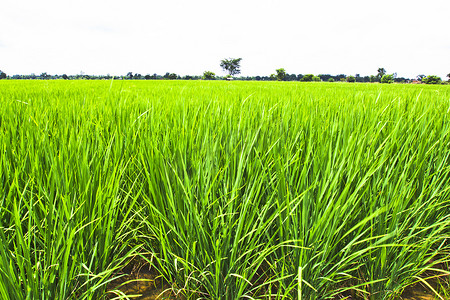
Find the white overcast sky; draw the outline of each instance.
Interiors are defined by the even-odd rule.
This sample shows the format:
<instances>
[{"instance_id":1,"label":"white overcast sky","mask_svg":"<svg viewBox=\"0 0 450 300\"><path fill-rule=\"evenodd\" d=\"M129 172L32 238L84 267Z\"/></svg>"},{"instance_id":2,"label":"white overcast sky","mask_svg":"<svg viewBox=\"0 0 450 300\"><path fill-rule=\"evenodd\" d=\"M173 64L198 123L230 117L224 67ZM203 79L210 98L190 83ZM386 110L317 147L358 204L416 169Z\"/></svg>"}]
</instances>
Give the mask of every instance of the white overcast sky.
<instances>
[{"instance_id":1,"label":"white overcast sky","mask_svg":"<svg viewBox=\"0 0 450 300\"><path fill-rule=\"evenodd\" d=\"M0 0L0 69L9 75L47 72L51 74L79 74L81 70L86 74L102 74L123 75L129 72L147 74L172 72L183 75L199 75L208 69L219 75L225 74L219 65L221 59L231 57L242 57L242 75L269 75L282 66L288 73L303 74L376 74L377 68L384 67L388 72L411 78L421 74L445 77L450 71L450 0L323 0L319 1L267 0L172 0L168 1L134 0L127 1L105 0Z\"/></svg>"}]
</instances>

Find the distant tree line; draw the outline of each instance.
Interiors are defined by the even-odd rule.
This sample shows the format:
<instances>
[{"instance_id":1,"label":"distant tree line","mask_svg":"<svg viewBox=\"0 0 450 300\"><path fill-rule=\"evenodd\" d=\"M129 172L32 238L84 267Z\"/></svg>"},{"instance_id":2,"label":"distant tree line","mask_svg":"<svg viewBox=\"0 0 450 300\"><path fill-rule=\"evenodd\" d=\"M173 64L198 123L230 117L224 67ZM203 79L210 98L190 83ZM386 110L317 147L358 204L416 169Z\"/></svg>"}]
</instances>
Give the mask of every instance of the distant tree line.
<instances>
[{"instance_id":1,"label":"distant tree line","mask_svg":"<svg viewBox=\"0 0 450 300\"><path fill-rule=\"evenodd\" d=\"M396 74L385 74L380 77L376 75L364 76L360 76L360 74L353 75L337 74L339 75L321 74L317 75L311 74L290 74L280 69L277 69L277 74L272 74L269 76L236 76L231 78L240 81L289 81L312 82L318 81L327 82L352 82L371 83L375 82L388 83L405 83L420 82L430 84L439 84L443 82L440 77L432 75L428 76L420 75L415 79L394 76ZM17 75L7 76L6 73L0 71L0 79L7 79L50 80L60 79L67 80L112 80L110 79L119 80L226 80L232 77L230 75L218 76L214 73L210 71L205 71L203 75L187 75L181 76L175 73L168 72L163 75L155 74L157 73L144 75L130 72L122 76L100 75L88 75L84 74L70 75L63 74L61 75L51 75L46 73L25 75Z\"/></svg>"},{"instance_id":2,"label":"distant tree line","mask_svg":"<svg viewBox=\"0 0 450 300\"><path fill-rule=\"evenodd\" d=\"M205 71L203 75L186 75L182 76L175 73L170 73L168 72L163 75L155 74L157 73L144 75L137 73L128 72L126 75L119 76L103 75L87 75L85 74L69 75L64 74L60 75L53 75L45 73L41 73L40 75L33 74L27 75L16 75L8 76L4 73L0 71L0 79L20 79L53 80L57 79L72 80L78 80L82 79L89 80L98 80L100 79L109 80L113 79L118 80L226 80L231 75L219 76L210 71ZM233 79L243 81L272 81L276 80L281 81L301 81L305 82L320 81L348 81L347 78L354 78L355 82L381 82L377 79L371 78L374 76L365 76L363 77L358 74L355 76L348 76L344 74L335 75L323 74L318 75L308 74L290 74L283 72L275 75L265 76L234 76ZM409 82L411 79L400 77L396 77L393 82Z\"/></svg>"},{"instance_id":3,"label":"distant tree line","mask_svg":"<svg viewBox=\"0 0 450 300\"><path fill-rule=\"evenodd\" d=\"M424 83L431 84L450 83L450 72L447 76L449 80L444 83L440 77L432 75L427 76L423 75L419 75L414 79L402 77L398 77L396 73L388 74L384 68L378 68L376 75L362 76L359 74L351 75L339 74L337 75L323 74L316 75L312 74L288 74L284 68L276 69L276 73L266 76L241 76L237 77L236 75L240 74L240 63L243 58L230 58L221 60L220 67L229 74L225 76L217 76L213 71L206 71L201 75L189 75L181 76L175 73L166 72L163 76L155 73L143 75L138 73L129 72L125 75L121 76L101 75L87 75L82 72L76 75L69 75L65 74L59 75L51 75L44 72L39 75L34 74L26 75L15 75L9 76L0 69L0 79L33 79L48 80L53 79L76 80L84 79L87 80L98 80L100 79L109 80L113 79L118 80L226 80L255 81L291 81L312 82L316 81L335 82L351 82L372 83L376 82L385 83Z\"/></svg>"}]
</instances>

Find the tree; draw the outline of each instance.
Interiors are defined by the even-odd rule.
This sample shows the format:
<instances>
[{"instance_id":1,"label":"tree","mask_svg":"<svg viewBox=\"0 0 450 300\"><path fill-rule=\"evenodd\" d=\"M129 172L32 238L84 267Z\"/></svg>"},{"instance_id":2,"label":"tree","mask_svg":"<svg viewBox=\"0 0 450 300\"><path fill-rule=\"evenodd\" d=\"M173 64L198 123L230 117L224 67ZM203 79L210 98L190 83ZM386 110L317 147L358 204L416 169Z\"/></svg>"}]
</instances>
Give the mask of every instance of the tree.
<instances>
[{"instance_id":1,"label":"tree","mask_svg":"<svg viewBox=\"0 0 450 300\"><path fill-rule=\"evenodd\" d=\"M309 82L313 81L314 75L312 74L305 74L301 79L300 81Z\"/></svg>"},{"instance_id":2,"label":"tree","mask_svg":"<svg viewBox=\"0 0 450 300\"><path fill-rule=\"evenodd\" d=\"M450 83L450 73L445 76L449 78L449 80L448 80ZM0 70L0 72L1 72L1 71Z\"/></svg>"},{"instance_id":3,"label":"tree","mask_svg":"<svg viewBox=\"0 0 450 300\"><path fill-rule=\"evenodd\" d=\"M214 80L215 78L215 73L214 73L211 71L204 71L202 79L207 80Z\"/></svg>"},{"instance_id":4,"label":"tree","mask_svg":"<svg viewBox=\"0 0 450 300\"><path fill-rule=\"evenodd\" d=\"M224 71L228 72L230 76L234 76L235 75L240 74L240 63L242 59L243 58L238 58L232 59L234 58L228 58L230 59L225 59L221 60L220 66Z\"/></svg>"},{"instance_id":5,"label":"tree","mask_svg":"<svg viewBox=\"0 0 450 300\"><path fill-rule=\"evenodd\" d=\"M70 78L65 74L63 74L62 77L64 80L68 80Z\"/></svg>"},{"instance_id":6,"label":"tree","mask_svg":"<svg viewBox=\"0 0 450 300\"><path fill-rule=\"evenodd\" d=\"M178 75L177 77L177 74L173 73L171 73L168 75L168 79L173 80L177 79Z\"/></svg>"},{"instance_id":7,"label":"tree","mask_svg":"<svg viewBox=\"0 0 450 300\"><path fill-rule=\"evenodd\" d=\"M39 79L49 79L50 78L50 74L49 76L46 72L42 73L41 73L39 77L41 78Z\"/></svg>"},{"instance_id":8,"label":"tree","mask_svg":"<svg viewBox=\"0 0 450 300\"><path fill-rule=\"evenodd\" d=\"M322 81L329 81L330 78L333 78L334 80L333 76L332 76L329 74L320 74L318 75Z\"/></svg>"},{"instance_id":9,"label":"tree","mask_svg":"<svg viewBox=\"0 0 450 300\"><path fill-rule=\"evenodd\" d=\"M328 81L329 82L333 82L336 81L332 78L329 78Z\"/></svg>"},{"instance_id":10,"label":"tree","mask_svg":"<svg viewBox=\"0 0 450 300\"><path fill-rule=\"evenodd\" d=\"M434 75L430 75L422 79L422 82L426 84L440 84L442 81L440 77Z\"/></svg>"},{"instance_id":11,"label":"tree","mask_svg":"<svg viewBox=\"0 0 450 300\"><path fill-rule=\"evenodd\" d=\"M377 77L378 81L381 81L381 77L382 79L383 77L386 73L386 69L384 68L378 68L378 69L377 73L378 71Z\"/></svg>"},{"instance_id":12,"label":"tree","mask_svg":"<svg viewBox=\"0 0 450 300\"><path fill-rule=\"evenodd\" d=\"M297 80L297 76L294 74L290 74L286 73L286 75L284 79L284 80L289 81L295 81Z\"/></svg>"},{"instance_id":13,"label":"tree","mask_svg":"<svg viewBox=\"0 0 450 300\"><path fill-rule=\"evenodd\" d=\"M337 81L345 81L347 77L345 74L340 74L332 77Z\"/></svg>"},{"instance_id":14,"label":"tree","mask_svg":"<svg viewBox=\"0 0 450 300\"><path fill-rule=\"evenodd\" d=\"M389 84L394 82L394 75L392 74L386 74L384 75L383 75L381 79L381 83L387 83Z\"/></svg>"},{"instance_id":15,"label":"tree","mask_svg":"<svg viewBox=\"0 0 450 300\"><path fill-rule=\"evenodd\" d=\"M0 79L6 79L7 78L7 74L0 70Z\"/></svg>"},{"instance_id":16,"label":"tree","mask_svg":"<svg viewBox=\"0 0 450 300\"><path fill-rule=\"evenodd\" d=\"M425 79L426 76L422 74L423 75L418 75L417 78L417 80L422 81L424 77Z\"/></svg>"},{"instance_id":17,"label":"tree","mask_svg":"<svg viewBox=\"0 0 450 300\"><path fill-rule=\"evenodd\" d=\"M278 81L282 81L286 76L286 72L284 68L278 68L280 69L276 69L277 75L276 73L276 77Z\"/></svg>"},{"instance_id":18,"label":"tree","mask_svg":"<svg viewBox=\"0 0 450 300\"><path fill-rule=\"evenodd\" d=\"M346 79L347 82L351 82L352 83L356 82L356 78L353 76L349 75Z\"/></svg>"}]
</instances>

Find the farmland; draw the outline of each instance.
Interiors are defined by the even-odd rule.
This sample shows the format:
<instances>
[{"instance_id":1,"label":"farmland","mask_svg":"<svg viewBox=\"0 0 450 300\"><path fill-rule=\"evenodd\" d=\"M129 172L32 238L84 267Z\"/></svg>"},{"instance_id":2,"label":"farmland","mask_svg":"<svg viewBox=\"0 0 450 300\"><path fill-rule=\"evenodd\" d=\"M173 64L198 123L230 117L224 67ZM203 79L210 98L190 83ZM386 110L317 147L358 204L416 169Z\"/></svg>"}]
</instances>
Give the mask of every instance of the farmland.
<instances>
[{"instance_id":1,"label":"farmland","mask_svg":"<svg viewBox=\"0 0 450 300\"><path fill-rule=\"evenodd\" d=\"M426 282L427 277L440 277L448 284L450 252L450 87L444 86L278 82L165 81L26 81L2 80L0 86L0 299L90 299L125 298L123 290L110 284L137 263L150 267L162 277L173 293L188 299L235 299L244 298L277 299L396 299L411 283Z\"/></svg>"}]
</instances>

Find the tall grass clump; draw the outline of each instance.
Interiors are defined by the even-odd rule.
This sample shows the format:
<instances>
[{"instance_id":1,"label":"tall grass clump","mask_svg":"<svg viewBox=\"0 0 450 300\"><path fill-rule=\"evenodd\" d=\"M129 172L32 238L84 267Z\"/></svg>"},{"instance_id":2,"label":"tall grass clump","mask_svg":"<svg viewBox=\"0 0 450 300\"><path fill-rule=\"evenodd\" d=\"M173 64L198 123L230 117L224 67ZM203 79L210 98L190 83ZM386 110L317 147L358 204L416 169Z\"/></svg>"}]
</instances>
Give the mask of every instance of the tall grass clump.
<instances>
[{"instance_id":1,"label":"tall grass clump","mask_svg":"<svg viewBox=\"0 0 450 300\"><path fill-rule=\"evenodd\" d=\"M408 286L431 277L448 275L450 219L450 90L446 87L334 83L138 81L1 81L0 89L0 299L86 299L127 298L125 294L113 284L129 265L144 260L164 278L173 294L190 299L330 299L350 297L357 299L395 299Z\"/></svg>"},{"instance_id":2,"label":"tall grass clump","mask_svg":"<svg viewBox=\"0 0 450 300\"><path fill-rule=\"evenodd\" d=\"M31 89L17 85L2 87L1 102L1 156L0 171L1 177L0 206L0 294L2 299L95 299L104 294L106 285L114 276L114 271L123 266L135 251L136 245L133 241L133 231L129 229L127 217L132 210L137 197L129 193L127 187L132 187L133 183L124 177L130 159L124 155L125 139L119 132L119 127L106 125L116 121L111 114L107 120L102 119L102 112L110 111L107 105L97 110L95 105L87 102L85 92L76 91L61 98L62 89L49 90L40 83L27 83ZM22 88L21 93L15 93L15 88Z\"/></svg>"}]
</instances>

